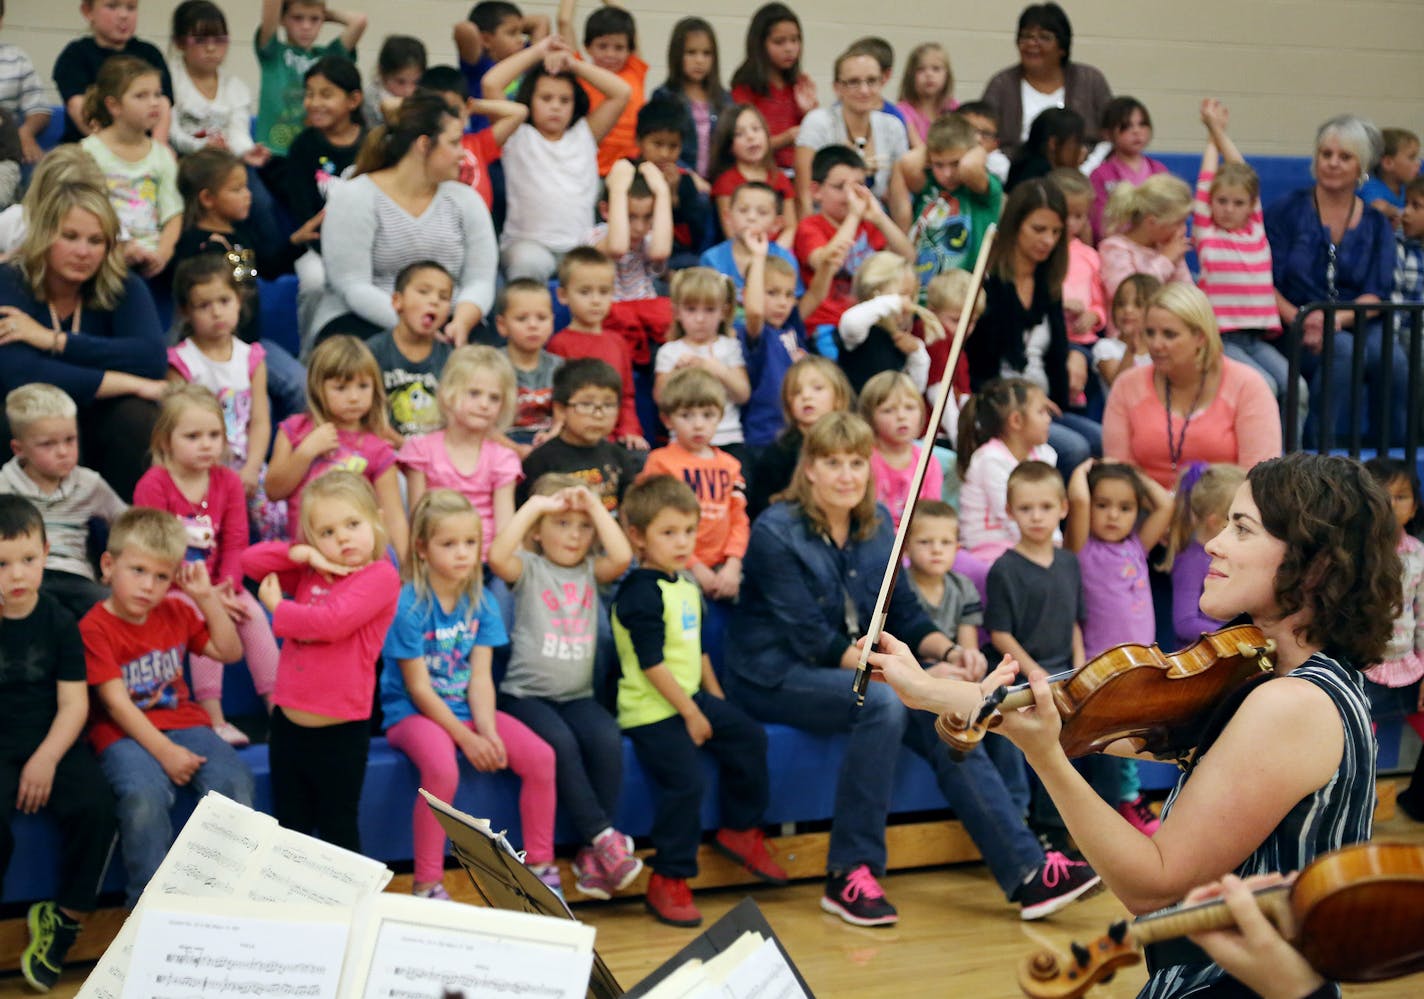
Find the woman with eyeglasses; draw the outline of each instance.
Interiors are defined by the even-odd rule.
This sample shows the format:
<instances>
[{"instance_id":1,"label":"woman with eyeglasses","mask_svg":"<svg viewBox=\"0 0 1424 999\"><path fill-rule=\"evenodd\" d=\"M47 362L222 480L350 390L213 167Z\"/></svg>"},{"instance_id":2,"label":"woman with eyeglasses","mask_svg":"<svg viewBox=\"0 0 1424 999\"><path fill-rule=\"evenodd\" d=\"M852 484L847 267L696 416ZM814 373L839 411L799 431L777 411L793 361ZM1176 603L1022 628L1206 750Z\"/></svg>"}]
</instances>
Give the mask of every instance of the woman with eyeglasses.
<instances>
[{"instance_id":1,"label":"woman with eyeglasses","mask_svg":"<svg viewBox=\"0 0 1424 999\"><path fill-rule=\"evenodd\" d=\"M1103 113L1113 95L1103 74L1092 66L1071 61L1072 28L1065 11L1055 2L1026 6L1020 15L1016 34L1019 63L997 73L986 85L982 99L997 110L999 118L1000 149L1011 158L1020 144L1027 140L1029 129L1037 115L1050 107L1069 108L1082 116L1090 133L1085 138L1090 146L1098 140Z\"/></svg>"}]
</instances>

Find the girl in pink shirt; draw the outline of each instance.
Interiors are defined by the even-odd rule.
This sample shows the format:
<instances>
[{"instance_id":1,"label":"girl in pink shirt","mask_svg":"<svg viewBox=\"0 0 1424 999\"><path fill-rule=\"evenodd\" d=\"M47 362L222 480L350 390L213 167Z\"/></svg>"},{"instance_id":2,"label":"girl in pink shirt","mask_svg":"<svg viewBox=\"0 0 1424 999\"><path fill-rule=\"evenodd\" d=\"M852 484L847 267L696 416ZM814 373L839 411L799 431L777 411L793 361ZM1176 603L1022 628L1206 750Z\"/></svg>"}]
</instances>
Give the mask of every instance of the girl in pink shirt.
<instances>
[{"instance_id":1,"label":"girl in pink shirt","mask_svg":"<svg viewBox=\"0 0 1424 999\"><path fill-rule=\"evenodd\" d=\"M187 561L204 561L219 598L236 627L255 689L266 703L271 698L279 654L269 622L256 600L242 585L241 555L248 542L248 520L243 480L224 461L227 449L223 406L211 391L194 383L172 386L164 400L150 443L155 463L140 479L134 490L134 504L167 511L179 517L188 535ZM221 703L224 663L196 653L190 658L194 699L209 713L215 732L230 745L241 747L250 743L247 736L224 718Z\"/></svg>"},{"instance_id":2,"label":"girl in pink shirt","mask_svg":"<svg viewBox=\"0 0 1424 999\"><path fill-rule=\"evenodd\" d=\"M397 606L401 583L395 567L383 557L386 539L374 491L363 476L345 469L330 469L305 487L300 530L310 543L267 542L250 547L241 558L246 576L261 580L258 598L271 614L274 633L283 639L273 701L269 746L274 816L284 827L305 834L315 833L334 845L359 853L358 808L366 766L377 661Z\"/></svg>"},{"instance_id":3,"label":"girl in pink shirt","mask_svg":"<svg viewBox=\"0 0 1424 999\"><path fill-rule=\"evenodd\" d=\"M953 97L954 77L947 52L941 44L936 42L925 42L915 47L909 54L901 81L900 98L896 105L904 117L913 145L915 136L923 143L931 124L943 114L958 108L958 103Z\"/></svg>"},{"instance_id":4,"label":"girl in pink shirt","mask_svg":"<svg viewBox=\"0 0 1424 999\"><path fill-rule=\"evenodd\" d=\"M1093 202L1093 190L1079 170L1061 167L1051 172L1047 177L1063 194L1067 210L1066 225L1069 235L1069 261L1062 292L1065 321L1070 348L1068 355L1069 400L1073 406L1085 406L1092 349L1105 325L1108 312L1101 274L1102 266L1098 252L1085 240L1090 234L1088 218Z\"/></svg>"},{"instance_id":5,"label":"girl in pink shirt","mask_svg":"<svg viewBox=\"0 0 1424 999\"><path fill-rule=\"evenodd\" d=\"M1184 182L1168 173L1149 177L1142 185L1120 183L1109 200L1104 218L1106 231L1113 233L1102 240L1098 248L1102 265L1102 278L1106 296L1110 300L1121 282L1131 273L1151 274L1164 284L1174 282L1192 284L1192 278L1184 262L1189 246L1186 221L1191 212L1193 194ZM1110 335L1117 335L1109 322Z\"/></svg>"},{"instance_id":6,"label":"girl in pink shirt","mask_svg":"<svg viewBox=\"0 0 1424 999\"><path fill-rule=\"evenodd\" d=\"M1141 102L1130 96L1121 96L1111 100L1104 110L1102 127L1113 147L1111 152L1093 172L1090 179L1094 197L1091 219L1094 240L1101 239L1104 233L1103 214L1113 191L1121 182L1139 186L1153 175L1168 173L1165 164L1146 155L1144 151L1152 140L1153 128L1149 112Z\"/></svg>"},{"instance_id":7,"label":"girl in pink shirt","mask_svg":"<svg viewBox=\"0 0 1424 999\"><path fill-rule=\"evenodd\" d=\"M871 456L871 468L878 501L887 507L896 525L911 502L910 490L914 471L919 459L919 447L914 443L921 435L927 416L924 398L908 375L888 369L872 376L866 383L859 397L861 415L874 430L875 442ZM932 456L917 499L940 499L943 491L943 472L938 460Z\"/></svg>"}]
</instances>

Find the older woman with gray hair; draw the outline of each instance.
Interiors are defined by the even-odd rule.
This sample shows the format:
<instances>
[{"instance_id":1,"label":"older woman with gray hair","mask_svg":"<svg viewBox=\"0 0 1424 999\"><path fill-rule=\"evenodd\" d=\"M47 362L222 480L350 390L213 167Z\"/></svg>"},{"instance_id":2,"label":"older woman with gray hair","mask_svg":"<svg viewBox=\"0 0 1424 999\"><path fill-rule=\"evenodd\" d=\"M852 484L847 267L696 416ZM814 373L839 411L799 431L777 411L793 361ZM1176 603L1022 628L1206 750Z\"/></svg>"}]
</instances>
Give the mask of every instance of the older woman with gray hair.
<instances>
[{"instance_id":1,"label":"older woman with gray hair","mask_svg":"<svg viewBox=\"0 0 1424 999\"><path fill-rule=\"evenodd\" d=\"M1328 119L1317 132L1312 169L1315 184L1296 191L1271 204L1264 217L1273 260L1273 281L1283 324L1294 323L1302 306L1315 301L1334 301L1343 306L1388 301L1393 285L1395 246L1390 220L1358 197L1369 164L1376 159L1383 144L1378 129L1369 121L1349 113ZM1325 319L1321 311L1306 315L1303 326L1303 373L1310 379L1312 412L1306 428L1317 431L1322 418L1340 435L1349 426L1345 404L1349 397L1355 337L1364 337L1365 378L1371 387L1381 386L1384 334L1379 319L1368 319L1358 328L1354 311L1336 313L1336 330L1330 342L1330 412L1319 412ZM1403 444L1407 393L1407 360L1399 342L1392 347L1390 439L1397 445Z\"/></svg>"}]
</instances>

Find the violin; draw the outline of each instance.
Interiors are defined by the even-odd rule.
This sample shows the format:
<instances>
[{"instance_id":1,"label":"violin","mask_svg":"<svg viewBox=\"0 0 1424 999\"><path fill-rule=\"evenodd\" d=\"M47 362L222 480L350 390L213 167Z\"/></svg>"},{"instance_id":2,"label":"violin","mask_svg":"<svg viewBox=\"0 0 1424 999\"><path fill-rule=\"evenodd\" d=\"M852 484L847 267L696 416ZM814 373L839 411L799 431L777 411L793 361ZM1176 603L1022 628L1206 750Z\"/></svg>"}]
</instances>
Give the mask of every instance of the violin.
<instances>
[{"instance_id":1,"label":"violin","mask_svg":"<svg viewBox=\"0 0 1424 999\"><path fill-rule=\"evenodd\" d=\"M1424 970L1424 845L1365 843L1349 846L1320 857L1303 869L1293 884L1276 885L1253 892L1260 910L1275 926L1294 924L1292 943L1318 974L1331 981L1370 982L1399 978ZM1141 962L1140 946L1194 933L1233 927L1234 921L1223 900L1213 900L1115 923L1104 936L1089 945L1073 944L1071 963L1050 951L1039 951L1022 962L1018 982L1024 994L1032 999L1079 999L1096 983L1109 980L1117 970Z\"/></svg>"},{"instance_id":2,"label":"violin","mask_svg":"<svg viewBox=\"0 0 1424 999\"><path fill-rule=\"evenodd\" d=\"M1185 649L1168 656L1155 645L1124 644L1108 649L1077 670L1052 684L1053 698L1063 721L1060 743L1071 758L1104 751L1113 741L1133 739L1139 752L1146 752L1161 760L1178 760L1196 746L1211 709L1252 677L1273 669L1274 644L1254 625L1238 625L1207 634ZM1002 712L1034 705L1033 691L1026 685L994 691L972 721L959 714L940 715L935 728L941 739L958 753L968 753L1002 717Z\"/></svg>"}]
</instances>

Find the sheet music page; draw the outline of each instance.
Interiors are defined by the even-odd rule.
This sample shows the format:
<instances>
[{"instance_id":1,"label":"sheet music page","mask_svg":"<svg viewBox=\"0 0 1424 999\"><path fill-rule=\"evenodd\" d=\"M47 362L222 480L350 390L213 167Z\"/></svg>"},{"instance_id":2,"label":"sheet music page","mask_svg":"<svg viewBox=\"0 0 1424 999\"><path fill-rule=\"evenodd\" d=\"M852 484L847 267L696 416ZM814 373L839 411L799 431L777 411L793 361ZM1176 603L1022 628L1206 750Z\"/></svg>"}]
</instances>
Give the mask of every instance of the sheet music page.
<instances>
[{"instance_id":1,"label":"sheet music page","mask_svg":"<svg viewBox=\"0 0 1424 999\"><path fill-rule=\"evenodd\" d=\"M279 828L274 819L211 791L201 799L141 897L139 907L159 896L208 897L229 897L239 894L243 884L253 874L263 847Z\"/></svg>"},{"instance_id":2,"label":"sheet music page","mask_svg":"<svg viewBox=\"0 0 1424 999\"><path fill-rule=\"evenodd\" d=\"M120 999L131 958L137 921L131 914L108 947L77 993L77 999Z\"/></svg>"},{"instance_id":3,"label":"sheet music page","mask_svg":"<svg viewBox=\"0 0 1424 999\"><path fill-rule=\"evenodd\" d=\"M753 935L747 934L719 958L735 952L743 955L740 960L722 966L719 960L715 969L709 967L709 976L720 982L720 987L713 994L720 999L808 999L774 941L769 939L763 941L748 953L739 948Z\"/></svg>"},{"instance_id":4,"label":"sheet music page","mask_svg":"<svg viewBox=\"0 0 1424 999\"><path fill-rule=\"evenodd\" d=\"M261 856L243 893L244 897L252 901L273 903L307 903L326 906L350 907L369 895L380 892L392 878L392 872L379 862L307 836L277 827L270 843Z\"/></svg>"},{"instance_id":5,"label":"sheet music page","mask_svg":"<svg viewBox=\"0 0 1424 999\"><path fill-rule=\"evenodd\" d=\"M680 967L646 994L642 999L715 999L715 994L712 987L709 983L705 966L699 959L692 959Z\"/></svg>"},{"instance_id":6,"label":"sheet music page","mask_svg":"<svg viewBox=\"0 0 1424 999\"><path fill-rule=\"evenodd\" d=\"M220 999L224 996L308 997L314 999L336 999L349 933L349 912L316 906L271 906L233 899L200 901L158 898L137 915L138 926L132 960L122 995L123 999Z\"/></svg>"},{"instance_id":7,"label":"sheet music page","mask_svg":"<svg viewBox=\"0 0 1424 999\"><path fill-rule=\"evenodd\" d=\"M352 955L340 994L351 999L440 999L446 987L486 999L538 997L542 999L585 999L593 960L594 928L567 920L383 893L363 901L353 922Z\"/></svg>"}]
</instances>

